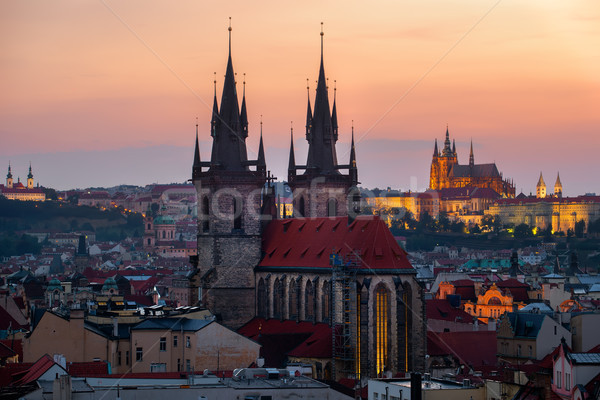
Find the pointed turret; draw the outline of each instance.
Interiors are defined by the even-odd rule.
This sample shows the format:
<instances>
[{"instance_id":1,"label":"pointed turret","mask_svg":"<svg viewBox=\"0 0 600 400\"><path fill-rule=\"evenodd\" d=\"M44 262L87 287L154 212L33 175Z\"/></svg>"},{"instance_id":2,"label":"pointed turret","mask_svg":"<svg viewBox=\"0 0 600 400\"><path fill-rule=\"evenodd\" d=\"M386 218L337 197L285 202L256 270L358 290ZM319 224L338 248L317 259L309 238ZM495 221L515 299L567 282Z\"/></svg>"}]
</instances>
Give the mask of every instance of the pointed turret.
<instances>
[{"instance_id":1,"label":"pointed turret","mask_svg":"<svg viewBox=\"0 0 600 400\"><path fill-rule=\"evenodd\" d=\"M13 175L12 175L10 162L9 161L8 170L8 171L6 179L6 187L10 189L13 188Z\"/></svg>"},{"instance_id":2,"label":"pointed turret","mask_svg":"<svg viewBox=\"0 0 600 400\"><path fill-rule=\"evenodd\" d=\"M473 147L473 143L471 139L470 149L469 164L470 167L474 167L474 158Z\"/></svg>"},{"instance_id":3,"label":"pointed turret","mask_svg":"<svg viewBox=\"0 0 600 400\"><path fill-rule=\"evenodd\" d=\"M437 139L436 137L434 144L434 148L433 157L438 157L439 155L437 140Z\"/></svg>"},{"instance_id":4,"label":"pointed turret","mask_svg":"<svg viewBox=\"0 0 600 400\"><path fill-rule=\"evenodd\" d=\"M307 79L307 92L308 96L307 105L306 128L306 140L310 142L311 138L310 134L312 127L312 110L310 100L310 94L309 79Z\"/></svg>"},{"instance_id":5,"label":"pointed turret","mask_svg":"<svg viewBox=\"0 0 600 400\"><path fill-rule=\"evenodd\" d=\"M542 172L540 172L540 176L538 182L536 186L536 197L539 198L545 198L546 194L547 188L542 175Z\"/></svg>"},{"instance_id":6,"label":"pointed turret","mask_svg":"<svg viewBox=\"0 0 600 400\"><path fill-rule=\"evenodd\" d=\"M257 170L259 171L266 172L266 163L264 149L263 143L262 126L262 118L261 116L260 127L260 137L258 154L257 165Z\"/></svg>"},{"instance_id":7,"label":"pointed turret","mask_svg":"<svg viewBox=\"0 0 600 400\"><path fill-rule=\"evenodd\" d=\"M559 197L562 197L562 190L563 192L562 184L560 180L560 177L558 172L557 174L557 178L554 187L554 194Z\"/></svg>"},{"instance_id":8,"label":"pointed turret","mask_svg":"<svg viewBox=\"0 0 600 400\"><path fill-rule=\"evenodd\" d=\"M453 139L452 142L452 154L455 155L456 155L456 150L455 139Z\"/></svg>"},{"instance_id":9,"label":"pointed turret","mask_svg":"<svg viewBox=\"0 0 600 400\"><path fill-rule=\"evenodd\" d=\"M201 171L201 163L199 146L198 129L198 123L196 123L196 131L195 148L193 164L192 178L193 180L197 179L198 176Z\"/></svg>"},{"instance_id":10,"label":"pointed turret","mask_svg":"<svg viewBox=\"0 0 600 400\"><path fill-rule=\"evenodd\" d=\"M352 185L352 186L356 186L358 183L358 175L357 168L355 151L354 132L354 127L352 124L352 132L351 147L349 165L349 174L351 179Z\"/></svg>"},{"instance_id":11,"label":"pointed turret","mask_svg":"<svg viewBox=\"0 0 600 400\"><path fill-rule=\"evenodd\" d=\"M291 127L291 131L290 135L291 139L290 146L289 160L288 169L288 180L292 180L296 173L296 167L294 150L293 135L293 127Z\"/></svg>"},{"instance_id":12,"label":"pointed turret","mask_svg":"<svg viewBox=\"0 0 600 400\"><path fill-rule=\"evenodd\" d=\"M444 156L448 156L452 155L451 142L449 136L449 131L448 126L447 124L446 135L445 134L444 148L442 154Z\"/></svg>"},{"instance_id":13,"label":"pointed turret","mask_svg":"<svg viewBox=\"0 0 600 400\"><path fill-rule=\"evenodd\" d=\"M216 73L215 71L214 88L214 97L212 114L211 121L211 136L214 137L216 136L217 127L219 123L219 114L217 98L216 89Z\"/></svg>"},{"instance_id":14,"label":"pointed turret","mask_svg":"<svg viewBox=\"0 0 600 400\"><path fill-rule=\"evenodd\" d=\"M32 170L31 163L30 161L29 171L27 177L27 187L28 189L32 189L34 188L34 184Z\"/></svg>"},{"instance_id":15,"label":"pointed turret","mask_svg":"<svg viewBox=\"0 0 600 400\"><path fill-rule=\"evenodd\" d=\"M336 99L336 81L334 81L334 99L332 113L332 118L331 116L332 121L333 133L334 141L337 142L338 138L338 124L337 120Z\"/></svg>"},{"instance_id":16,"label":"pointed turret","mask_svg":"<svg viewBox=\"0 0 600 400\"><path fill-rule=\"evenodd\" d=\"M246 82L245 81L245 75L244 73L243 90L243 96L241 109L240 116L240 120L242 129L242 133L244 138L248 137L248 121L246 108L245 87ZM262 137L261 135L261 139L262 141Z\"/></svg>"}]
</instances>

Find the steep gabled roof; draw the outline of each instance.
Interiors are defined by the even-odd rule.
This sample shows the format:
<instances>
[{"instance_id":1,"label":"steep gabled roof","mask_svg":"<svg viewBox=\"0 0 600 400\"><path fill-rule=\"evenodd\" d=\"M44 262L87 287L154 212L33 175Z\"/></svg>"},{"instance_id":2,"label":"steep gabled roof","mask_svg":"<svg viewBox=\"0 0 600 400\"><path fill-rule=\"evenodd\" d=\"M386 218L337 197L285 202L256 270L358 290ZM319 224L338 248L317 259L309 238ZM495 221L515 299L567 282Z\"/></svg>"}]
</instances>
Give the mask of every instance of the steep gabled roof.
<instances>
[{"instance_id":1,"label":"steep gabled roof","mask_svg":"<svg viewBox=\"0 0 600 400\"><path fill-rule=\"evenodd\" d=\"M487 164L476 164L472 166L455 164L452 167L449 174L450 177L500 177L500 174L497 168L495 163L489 163Z\"/></svg>"},{"instance_id":2,"label":"steep gabled roof","mask_svg":"<svg viewBox=\"0 0 600 400\"><path fill-rule=\"evenodd\" d=\"M320 218L300 218L277 220L270 222L263 235L263 250L264 256L258 268L284 267L289 268L307 268L330 269L330 255L335 252L346 259L353 253L359 254L359 268L364 271L372 270L381 271L403 270L409 272L414 272L405 252L398 244L383 221L377 216L359 216L352 223L348 224L348 218L344 217Z\"/></svg>"}]
</instances>

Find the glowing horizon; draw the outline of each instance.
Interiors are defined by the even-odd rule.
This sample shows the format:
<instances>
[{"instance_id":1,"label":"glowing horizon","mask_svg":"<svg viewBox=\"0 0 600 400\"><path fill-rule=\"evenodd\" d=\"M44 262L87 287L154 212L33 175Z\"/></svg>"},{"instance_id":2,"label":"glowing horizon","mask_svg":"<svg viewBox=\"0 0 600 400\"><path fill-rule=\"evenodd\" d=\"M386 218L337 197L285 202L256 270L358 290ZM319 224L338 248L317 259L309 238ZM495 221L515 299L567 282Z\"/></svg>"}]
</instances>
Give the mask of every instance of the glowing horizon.
<instances>
[{"instance_id":1,"label":"glowing horizon","mask_svg":"<svg viewBox=\"0 0 600 400\"><path fill-rule=\"evenodd\" d=\"M325 21L325 70L331 86L336 79L340 138L338 160L346 162L351 123L354 119L360 181L367 187L411 188L415 180L417 190L427 186L434 139L442 140L447 122L457 143L460 164L467 161L469 140L475 141L475 163L496 162L500 171L526 193L534 189L541 170L552 183L559 170L567 195L600 192L600 183L584 172L598 168L600 82L600 5L592 1L533 1L526 4L508 0L471 3L428 1L417 4L380 1L367 8L363 4L340 2L291 5L270 1L260 7L236 1L223 5L183 2L176 7L159 2L39 3L3 2L0 15L2 40L0 130L4 145L0 153L0 172L12 161L13 169L23 169L22 160L31 158L37 182L56 188L152 183L157 177L180 181L190 178L195 122L199 119L203 160L210 156L209 127L215 70L219 102L226 61L228 16L233 17L232 57L239 84L245 72L250 134L248 139L249 157L256 151L261 114L268 166L281 180L286 178L290 121L294 121L298 162L305 156L306 142L302 140L306 106L306 78L310 80L312 103L320 53L320 21ZM81 160L76 153L126 156L129 148L132 159L118 160L85 168L56 160ZM190 149L158 170L148 167L149 157L160 157L159 148ZM130 164L138 175L118 173Z\"/></svg>"}]
</instances>

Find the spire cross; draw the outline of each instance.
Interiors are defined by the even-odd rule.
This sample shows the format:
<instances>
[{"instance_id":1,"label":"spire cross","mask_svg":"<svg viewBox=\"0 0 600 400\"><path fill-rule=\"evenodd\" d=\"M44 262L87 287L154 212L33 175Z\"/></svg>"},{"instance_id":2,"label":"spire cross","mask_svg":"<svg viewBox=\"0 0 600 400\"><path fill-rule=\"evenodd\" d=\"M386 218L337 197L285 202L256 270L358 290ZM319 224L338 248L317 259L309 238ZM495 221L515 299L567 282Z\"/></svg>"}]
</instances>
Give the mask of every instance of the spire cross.
<instances>
[{"instance_id":1,"label":"spire cross","mask_svg":"<svg viewBox=\"0 0 600 400\"><path fill-rule=\"evenodd\" d=\"M323 38L324 34L323 27L323 22L321 22L321 30L320 34L321 38L321 59L323 56Z\"/></svg>"},{"instance_id":2,"label":"spire cross","mask_svg":"<svg viewBox=\"0 0 600 400\"><path fill-rule=\"evenodd\" d=\"M260 133L262 138L262 130L263 124L262 117L263 117L261 113L260 118Z\"/></svg>"},{"instance_id":3,"label":"spire cross","mask_svg":"<svg viewBox=\"0 0 600 400\"><path fill-rule=\"evenodd\" d=\"M338 81L334 80L334 99L335 101L337 87L336 82Z\"/></svg>"},{"instance_id":4,"label":"spire cross","mask_svg":"<svg viewBox=\"0 0 600 400\"><path fill-rule=\"evenodd\" d=\"M214 74L214 78L213 82L214 86L214 94L216 97L216 82L217 84L216 76L217 74L215 70Z\"/></svg>"},{"instance_id":5,"label":"spire cross","mask_svg":"<svg viewBox=\"0 0 600 400\"><path fill-rule=\"evenodd\" d=\"M229 35L229 52L231 56L231 33L232 29L231 24L231 17L229 17L229 25L228 29Z\"/></svg>"},{"instance_id":6,"label":"spire cross","mask_svg":"<svg viewBox=\"0 0 600 400\"><path fill-rule=\"evenodd\" d=\"M245 97L245 86L246 82L245 77L246 79L246 73L243 73L243 94Z\"/></svg>"}]
</instances>

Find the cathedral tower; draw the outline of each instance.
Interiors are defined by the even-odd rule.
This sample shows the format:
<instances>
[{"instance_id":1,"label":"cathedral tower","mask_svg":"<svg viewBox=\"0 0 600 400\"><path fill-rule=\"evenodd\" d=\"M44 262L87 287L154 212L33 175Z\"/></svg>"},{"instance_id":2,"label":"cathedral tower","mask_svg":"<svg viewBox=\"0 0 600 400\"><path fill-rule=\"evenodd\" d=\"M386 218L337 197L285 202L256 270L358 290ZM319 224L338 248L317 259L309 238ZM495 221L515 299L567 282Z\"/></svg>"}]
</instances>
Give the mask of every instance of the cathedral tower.
<instances>
[{"instance_id":1,"label":"cathedral tower","mask_svg":"<svg viewBox=\"0 0 600 400\"><path fill-rule=\"evenodd\" d=\"M296 165L292 142L290 149L290 155L288 169L288 183L293 192L294 200L294 217L331 217L358 214L360 200L356 186L358 177L353 135L349 162L346 166L338 164L336 149L336 143L338 139L338 130L336 96L335 87L333 105L330 112L328 86L324 71L323 48L323 33L321 29L321 55L320 66L313 112L311 108L309 91L306 125L306 139L309 143L309 147L306 165ZM343 174L339 170L348 170L348 174Z\"/></svg>"},{"instance_id":2,"label":"cathedral tower","mask_svg":"<svg viewBox=\"0 0 600 400\"><path fill-rule=\"evenodd\" d=\"M27 188L29 189L33 189L34 185L31 163L30 162L29 171L27 177Z\"/></svg>"},{"instance_id":3,"label":"cathedral tower","mask_svg":"<svg viewBox=\"0 0 600 400\"><path fill-rule=\"evenodd\" d=\"M539 198L545 198L547 193L547 187L544 181L542 174L542 172L540 172L540 176L538 182L536 186L536 197Z\"/></svg>"},{"instance_id":4,"label":"cathedral tower","mask_svg":"<svg viewBox=\"0 0 600 400\"><path fill-rule=\"evenodd\" d=\"M450 186L450 182L448 176L453 165L458 163L455 143L450 141L448 127L447 125L444 147L440 155L439 151L438 153L437 140L436 138L430 173L430 189L437 190Z\"/></svg>"},{"instance_id":5,"label":"cathedral tower","mask_svg":"<svg viewBox=\"0 0 600 400\"><path fill-rule=\"evenodd\" d=\"M248 160L246 145L248 134L245 89L242 98L241 110L239 105L231 53L231 25L229 31L229 55L220 106L217 101L215 80L213 108L210 130L213 142L210 162L201 162L197 130L194 156L192 180L197 190L198 206L198 258L193 260L197 265L190 277L191 295L190 304L199 301L231 328L236 329L254 315L254 280L253 269L259 263L261 255L261 196L267 177L262 137L257 160Z\"/></svg>"},{"instance_id":6,"label":"cathedral tower","mask_svg":"<svg viewBox=\"0 0 600 400\"><path fill-rule=\"evenodd\" d=\"M562 191L563 193L562 182L561 184L559 173L557 173L557 178L554 187L554 195L560 198L562 198Z\"/></svg>"}]
</instances>

